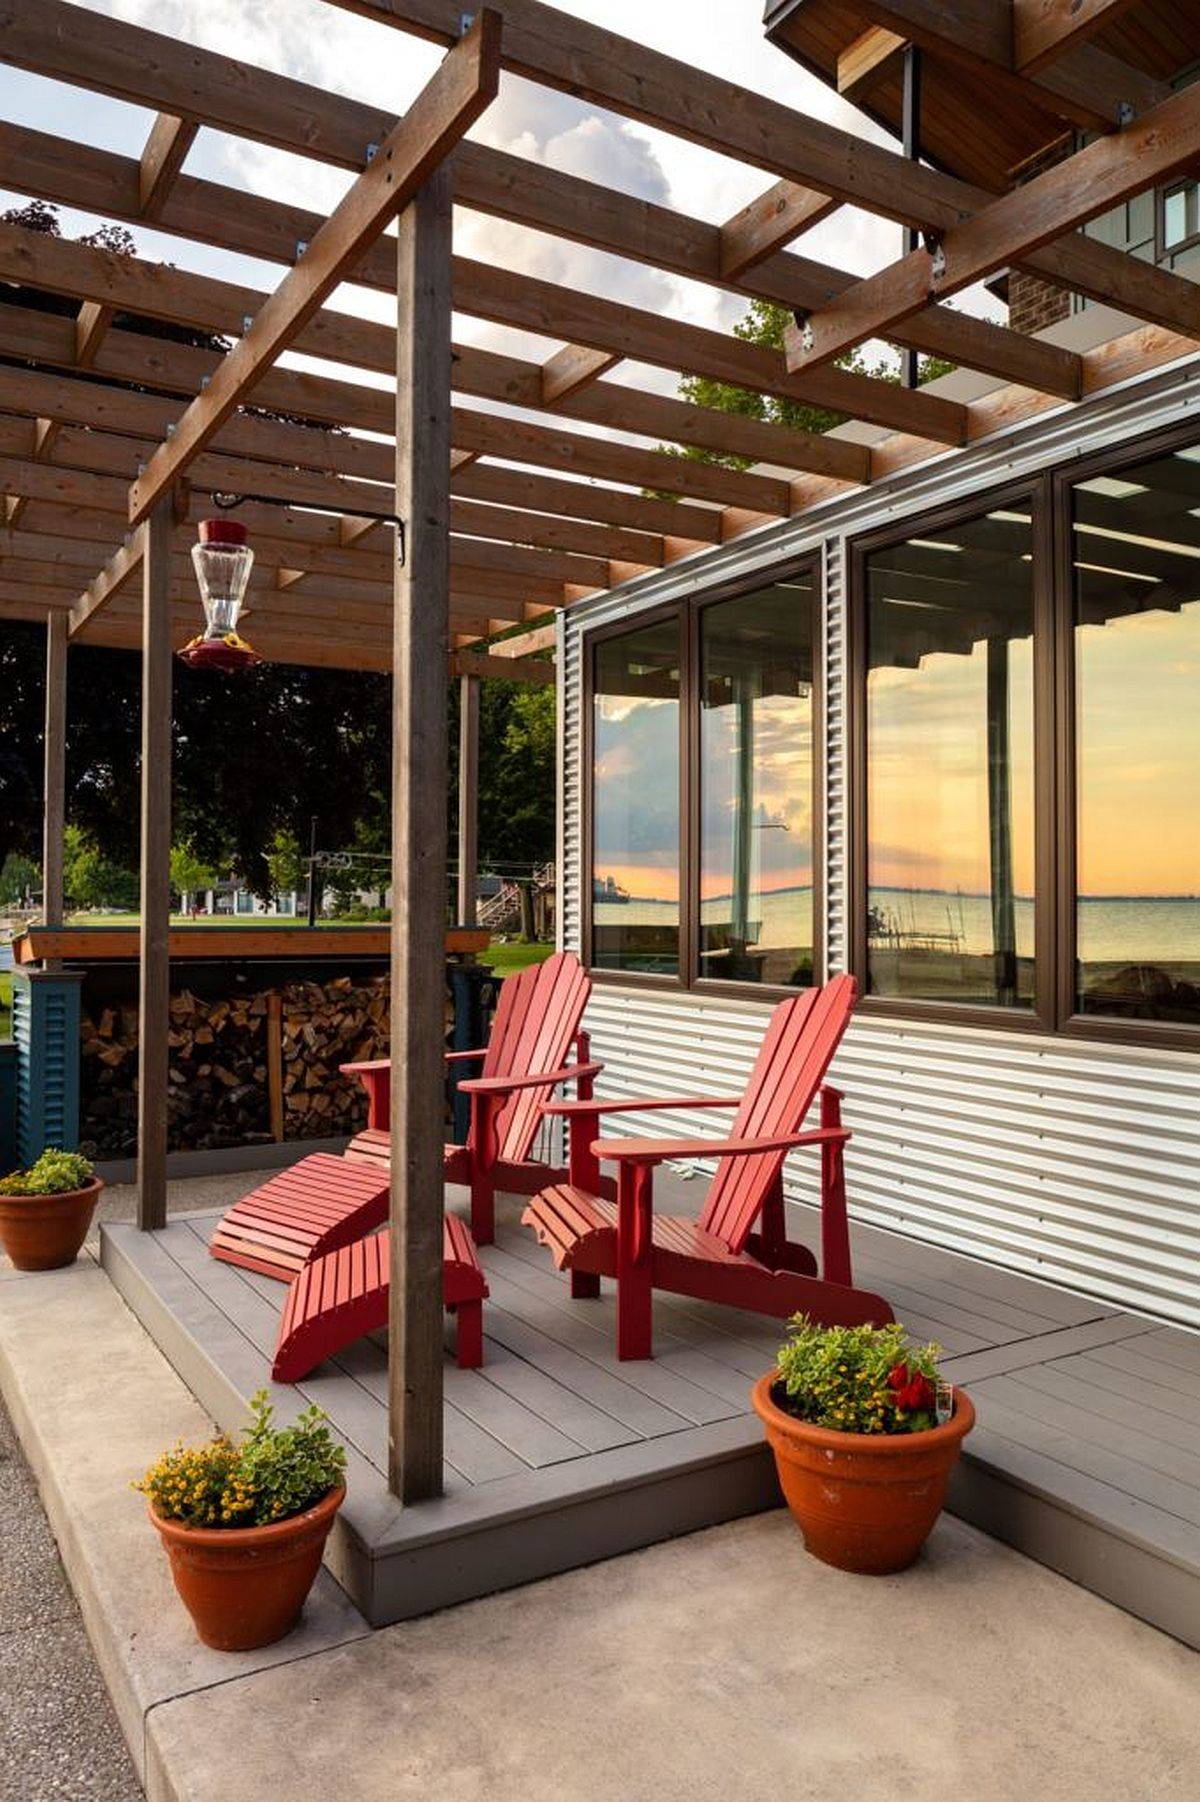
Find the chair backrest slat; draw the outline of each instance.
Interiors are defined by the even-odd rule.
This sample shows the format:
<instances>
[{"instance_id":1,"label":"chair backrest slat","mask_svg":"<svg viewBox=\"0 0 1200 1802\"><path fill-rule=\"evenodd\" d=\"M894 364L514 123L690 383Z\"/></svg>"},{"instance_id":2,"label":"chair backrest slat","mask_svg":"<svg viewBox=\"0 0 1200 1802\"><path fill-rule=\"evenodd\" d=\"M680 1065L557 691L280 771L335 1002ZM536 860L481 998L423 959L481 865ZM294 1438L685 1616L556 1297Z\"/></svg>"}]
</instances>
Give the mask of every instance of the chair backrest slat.
<instances>
[{"instance_id":1,"label":"chair backrest slat","mask_svg":"<svg viewBox=\"0 0 1200 1802\"><path fill-rule=\"evenodd\" d=\"M854 978L843 974L819 989L809 990L781 1002L774 1010L729 1137L743 1139L772 1137L799 1132L848 1023L858 991ZM781 1152L721 1159L711 1182L699 1224L737 1252L742 1250L786 1155Z\"/></svg>"},{"instance_id":2,"label":"chair backrest slat","mask_svg":"<svg viewBox=\"0 0 1200 1802\"><path fill-rule=\"evenodd\" d=\"M571 953L556 953L539 965L532 966L503 982L481 1075L488 1076L525 1075L565 1067L592 987L578 959ZM520 1162L528 1157L550 1090L521 1090L512 1095L501 1109L497 1123L499 1154L505 1161Z\"/></svg>"}]
</instances>

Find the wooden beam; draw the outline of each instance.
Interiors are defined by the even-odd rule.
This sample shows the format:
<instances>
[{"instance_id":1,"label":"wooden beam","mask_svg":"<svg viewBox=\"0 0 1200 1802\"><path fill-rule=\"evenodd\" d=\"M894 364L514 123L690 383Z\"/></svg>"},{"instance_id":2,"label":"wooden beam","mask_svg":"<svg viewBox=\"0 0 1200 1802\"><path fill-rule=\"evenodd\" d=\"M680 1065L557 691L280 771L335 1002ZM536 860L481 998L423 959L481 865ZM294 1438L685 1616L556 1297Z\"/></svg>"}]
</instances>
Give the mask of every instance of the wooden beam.
<instances>
[{"instance_id":1,"label":"wooden beam","mask_svg":"<svg viewBox=\"0 0 1200 1802\"><path fill-rule=\"evenodd\" d=\"M459 741L457 799L457 924L473 927L477 916L479 773L480 697L478 675L459 668Z\"/></svg>"},{"instance_id":2,"label":"wooden beam","mask_svg":"<svg viewBox=\"0 0 1200 1802\"><path fill-rule=\"evenodd\" d=\"M167 1221L166 1161L168 1138L169 1062L169 944L172 746L171 548L174 524L170 494L159 500L141 531L143 575L142 633L141 836L139 956L139 1075L138 1086L137 1223L141 1230L162 1229Z\"/></svg>"},{"instance_id":3,"label":"wooden beam","mask_svg":"<svg viewBox=\"0 0 1200 1802\"><path fill-rule=\"evenodd\" d=\"M838 203L828 196L787 181L779 181L735 214L720 229L720 274L726 281L734 281L836 210Z\"/></svg>"},{"instance_id":4,"label":"wooden beam","mask_svg":"<svg viewBox=\"0 0 1200 1802\"><path fill-rule=\"evenodd\" d=\"M584 182L492 153L505 179L477 180L471 189L491 210L686 274L722 286L720 230ZM701 408L607 383L578 391L555 409L602 423L619 400L625 429L856 480L845 461L859 447ZM915 349L1068 396L1077 391L1079 362L1071 353L948 308L931 308L908 329ZM316 229L317 217L270 201L190 180L168 209L171 226L190 236L260 255L288 255L297 233ZM55 154L56 139L14 137L0 124L0 167L12 163L11 185L74 205L85 201L117 211L129 184L112 154L76 151L68 163ZM854 284L855 276L800 257L775 254L736 282L737 289L807 310ZM521 405L541 404L538 366L460 349L455 367L456 388ZM1178 330L1191 298L1184 279L1141 263L1138 294L1152 303L1142 314ZM1057 245L1042 253L1068 269L1082 260L1094 292L1100 278L1120 274L1128 260L1106 245L1079 240L1083 251ZM261 295L226 284L227 312L193 321L220 330L261 304ZM355 275L367 286L388 287L395 279L390 260L367 253ZM340 343L336 358L384 368L385 356L363 357L361 347L379 327L360 326L353 345ZM531 283L526 299L549 319L556 311L553 285ZM941 176L963 199L953 218L991 196ZM154 289L124 298L127 309L154 310ZM467 143L455 158L460 187L464 166L479 147ZM112 276L128 281L129 268L116 263ZM504 369L506 376L495 383L487 373ZM520 169L533 169L534 179L522 179ZM100 161L107 173L98 193ZM719 443L722 431L739 442Z\"/></svg>"},{"instance_id":5,"label":"wooden beam","mask_svg":"<svg viewBox=\"0 0 1200 1802\"><path fill-rule=\"evenodd\" d=\"M879 26L871 26L838 54L836 74L837 90L842 97L860 105L880 83L895 76L902 62L907 40L902 36Z\"/></svg>"},{"instance_id":6,"label":"wooden beam","mask_svg":"<svg viewBox=\"0 0 1200 1802\"><path fill-rule=\"evenodd\" d=\"M439 1495L442 1487L442 1341L444 932L447 744L445 674L448 655L451 251L452 197L449 173L442 167L419 190L399 219L396 399L396 512L410 522L407 560L397 565L393 639L391 1146L389 1369L389 1486L404 1504Z\"/></svg>"},{"instance_id":7,"label":"wooden beam","mask_svg":"<svg viewBox=\"0 0 1200 1802\"><path fill-rule=\"evenodd\" d=\"M1147 188L1193 167L1200 156L1200 88L1193 87L1176 94L1117 135L1102 137L978 213L942 237L935 255L923 247L860 283L789 335L788 366L803 369L824 365L864 339L887 334L889 326L920 310L932 296L945 298ZM1194 329L1200 336L1200 287L1196 292Z\"/></svg>"},{"instance_id":8,"label":"wooden beam","mask_svg":"<svg viewBox=\"0 0 1200 1802\"><path fill-rule=\"evenodd\" d=\"M593 382L621 361L620 357L614 353L573 344L567 344L543 365L541 372L541 405L549 408Z\"/></svg>"},{"instance_id":9,"label":"wooden beam","mask_svg":"<svg viewBox=\"0 0 1200 1802\"><path fill-rule=\"evenodd\" d=\"M479 652L464 649L456 652L452 660L452 670L464 681L481 678L504 680L547 686L553 685L556 680L555 665L548 660L531 656L502 656L493 651ZM539 628L537 633L528 635L530 639L544 640L545 629ZM553 643L553 631L546 642ZM528 641L523 636L520 643L524 644Z\"/></svg>"},{"instance_id":10,"label":"wooden beam","mask_svg":"<svg viewBox=\"0 0 1200 1802\"><path fill-rule=\"evenodd\" d=\"M1036 72L1067 51L1084 42L1094 33L1114 23L1130 10L1135 0L1012 0L1014 65L1026 73Z\"/></svg>"},{"instance_id":11,"label":"wooden beam","mask_svg":"<svg viewBox=\"0 0 1200 1802\"><path fill-rule=\"evenodd\" d=\"M146 544L146 534L140 530L113 555L105 567L86 588L70 613L69 637L76 637L100 609L131 579L143 560ZM155 570L155 582L165 583L167 579L168 552L161 552L160 559L163 567ZM171 510L169 504L165 510L170 517Z\"/></svg>"},{"instance_id":12,"label":"wooden beam","mask_svg":"<svg viewBox=\"0 0 1200 1802\"><path fill-rule=\"evenodd\" d=\"M139 170L139 201L141 217L151 220L157 218L169 191L180 171L198 132L198 123L166 113L158 113L142 153Z\"/></svg>"},{"instance_id":13,"label":"wooden beam","mask_svg":"<svg viewBox=\"0 0 1200 1802\"><path fill-rule=\"evenodd\" d=\"M66 786L67 657L67 615L57 610L47 614L47 647L44 730L43 850L42 867L43 902L42 919L46 926L61 926L64 916L64 841Z\"/></svg>"},{"instance_id":14,"label":"wooden beam","mask_svg":"<svg viewBox=\"0 0 1200 1802\"><path fill-rule=\"evenodd\" d=\"M406 115L392 130L374 158L219 366L208 389L187 409L172 439L162 447L130 490L130 520L136 525L173 484L283 350L287 348L356 261L364 246L375 240L490 103L498 89L500 22L498 14L484 7L464 39L448 55Z\"/></svg>"}]
</instances>

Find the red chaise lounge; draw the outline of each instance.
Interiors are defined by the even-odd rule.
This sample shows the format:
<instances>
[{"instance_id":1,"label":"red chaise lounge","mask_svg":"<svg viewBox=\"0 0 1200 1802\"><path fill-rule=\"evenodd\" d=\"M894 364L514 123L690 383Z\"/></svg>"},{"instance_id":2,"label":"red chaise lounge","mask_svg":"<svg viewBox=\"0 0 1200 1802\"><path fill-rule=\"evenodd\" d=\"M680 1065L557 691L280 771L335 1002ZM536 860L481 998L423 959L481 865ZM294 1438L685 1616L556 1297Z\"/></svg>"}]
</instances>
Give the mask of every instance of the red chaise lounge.
<instances>
[{"instance_id":1,"label":"red chaise lounge","mask_svg":"<svg viewBox=\"0 0 1200 1802\"><path fill-rule=\"evenodd\" d=\"M571 1167L568 1180L544 1187L521 1217L571 1277L574 1296L597 1295L601 1276L616 1278L618 1356L625 1360L652 1355L652 1293L654 1288L782 1318L801 1312L827 1324L887 1323L894 1315L884 1299L853 1286L842 1150L850 1134L840 1124L840 1094L821 1083L850 1018L856 995L854 978L840 975L820 990L807 990L777 1005L745 1091L737 1098L592 1099L552 1104L548 1110L571 1120ZM602 1114L725 1106L737 1110L728 1138L712 1140L595 1139ZM781 1168L788 1150L817 1145L821 1153L821 1276L811 1251L787 1238ZM665 1160L713 1156L719 1159L699 1219L652 1214L652 1170ZM615 1204L600 1191L599 1164L611 1160L619 1169ZM820 1091L821 1128L802 1132L802 1122Z\"/></svg>"}]
</instances>

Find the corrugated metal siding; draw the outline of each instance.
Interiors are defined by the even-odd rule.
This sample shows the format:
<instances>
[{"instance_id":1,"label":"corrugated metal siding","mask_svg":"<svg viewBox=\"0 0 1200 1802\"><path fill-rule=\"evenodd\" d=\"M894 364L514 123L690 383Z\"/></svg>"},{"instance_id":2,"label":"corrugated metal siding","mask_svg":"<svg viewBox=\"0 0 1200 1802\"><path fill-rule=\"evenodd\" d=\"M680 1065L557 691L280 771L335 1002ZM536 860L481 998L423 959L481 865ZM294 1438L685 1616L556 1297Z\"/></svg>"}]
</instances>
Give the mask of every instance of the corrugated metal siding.
<instances>
[{"instance_id":1,"label":"corrugated metal siding","mask_svg":"<svg viewBox=\"0 0 1200 1802\"><path fill-rule=\"evenodd\" d=\"M1192 1054L862 1017L852 1026L834 1067L855 1136L847 1157L851 1207L856 1217L1195 1327L1200 1327L1200 1058ZM937 503L1174 423L1198 405L1200 378L1195 362L1106 394L1072 412L1061 410L942 464L732 541L569 612L565 631L563 772L564 944L580 944L580 643L583 629L772 565L814 545L823 546L826 607L826 934L830 967L844 967L846 953L845 538ZM606 1062L602 1093L736 1092L747 1076L766 1018L763 1003L597 986L588 1014L595 1054ZM653 1115L654 1132L712 1136L713 1115ZM813 1194L802 1166L788 1178L796 1199ZM612 1130L651 1130L649 1118L612 1123Z\"/></svg>"}]
</instances>

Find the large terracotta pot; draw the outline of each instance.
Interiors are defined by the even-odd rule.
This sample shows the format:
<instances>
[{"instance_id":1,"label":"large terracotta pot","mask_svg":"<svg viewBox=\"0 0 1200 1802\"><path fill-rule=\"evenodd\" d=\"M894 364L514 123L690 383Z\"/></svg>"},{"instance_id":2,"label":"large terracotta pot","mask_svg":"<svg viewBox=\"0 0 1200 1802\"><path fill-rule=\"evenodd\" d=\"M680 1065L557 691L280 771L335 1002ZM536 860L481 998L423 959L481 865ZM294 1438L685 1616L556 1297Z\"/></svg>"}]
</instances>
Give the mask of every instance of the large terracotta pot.
<instances>
[{"instance_id":1,"label":"large terracotta pot","mask_svg":"<svg viewBox=\"0 0 1200 1802\"><path fill-rule=\"evenodd\" d=\"M320 1566L325 1542L347 1490L340 1484L312 1507L277 1523L243 1528L199 1528L162 1518L151 1508L150 1517L165 1545L174 1582L203 1644L224 1651L248 1650L276 1642L295 1627Z\"/></svg>"},{"instance_id":2,"label":"large terracotta pot","mask_svg":"<svg viewBox=\"0 0 1200 1802\"><path fill-rule=\"evenodd\" d=\"M105 1184L99 1177L94 1177L79 1190L49 1195L0 1196L0 1242L14 1266L20 1271L42 1271L66 1266L74 1261L87 1234L95 1206Z\"/></svg>"},{"instance_id":3,"label":"large terracotta pot","mask_svg":"<svg viewBox=\"0 0 1200 1802\"><path fill-rule=\"evenodd\" d=\"M931 1430L909 1434L861 1435L830 1430L802 1422L778 1407L770 1395L779 1373L771 1371L756 1382L752 1402L764 1424L788 1507L802 1532L807 1550L820 1560L844 1570L868 1574L883 1574L902 1570L915 1561L942 1508L950 1471L960 1452L962 1440L974 1425L975 1413L969 1397L956 1386L953 1418Z\"/></svg>"}]
</instances>

